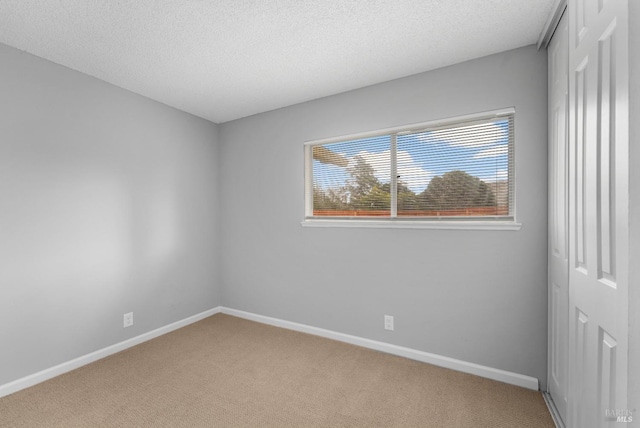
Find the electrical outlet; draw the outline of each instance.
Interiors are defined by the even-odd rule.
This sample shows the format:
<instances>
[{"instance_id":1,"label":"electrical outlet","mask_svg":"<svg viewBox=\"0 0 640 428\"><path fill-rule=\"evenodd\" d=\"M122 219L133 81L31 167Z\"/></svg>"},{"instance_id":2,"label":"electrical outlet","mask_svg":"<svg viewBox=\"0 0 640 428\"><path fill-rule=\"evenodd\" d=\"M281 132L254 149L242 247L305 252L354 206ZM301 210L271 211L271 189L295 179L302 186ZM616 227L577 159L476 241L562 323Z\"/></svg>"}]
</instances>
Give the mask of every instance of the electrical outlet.
<instances>
[{"instance_id":1,"label":"electrical outlet","mask_svg":"<svg viewBox=\"0 0 640 428\"><path fill-rule=\"evenodd\" d=\"M133 312L128 313L124 314L123 319L123 323L124 329L133 325Z\"/></svg>"},{"instance_id":2,"label":"electrical outlet","mask_svg":"<svg viewBox=\"0 0 640 428\"><path fill-rule=\"evenodd\" d=\"M385 315L384 318L384 328L387 330L393 331L394 329L394 318L393 316Z\"/></svg>"}]
</instances>

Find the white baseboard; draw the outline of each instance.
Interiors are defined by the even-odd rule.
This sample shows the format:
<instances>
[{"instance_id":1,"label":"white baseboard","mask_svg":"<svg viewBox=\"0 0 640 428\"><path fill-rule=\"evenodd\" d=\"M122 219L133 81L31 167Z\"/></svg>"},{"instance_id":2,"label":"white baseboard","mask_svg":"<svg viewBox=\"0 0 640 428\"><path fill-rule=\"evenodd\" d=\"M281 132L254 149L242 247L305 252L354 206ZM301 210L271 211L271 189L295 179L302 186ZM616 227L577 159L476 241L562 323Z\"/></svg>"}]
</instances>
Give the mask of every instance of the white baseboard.
<instances>
[{"instance_id":1,"label":"white baseboard","mask_svg":"<svg viewBox=\"0 0 640 428\"><path fill-rule=\"evenodd\" d=\"M221 312L221 307L214 308L159 328L132 338L85 355L55 366L5 384L0 385L0 397L3 397L60 375L96 361L139 344L170 332Z\"/></svg>"},{"instance_id":2,"label":"white baseboard","mask_svg":"<svg viewBox=\"0 0 640 428\"><path fill-rule=\"evenodd\" d=\"M222 313L262 323L331 339L439 366L515 385L533 390L538 390L538 379L528 376L497 369L404 347L350 335L320 328L251 313L225 307L219 306L165 326L52 367L16 380L0 386L0 398L45 381L103 358L183 327L218 313Z\"/></svg>"},{"instance_id":3,"label":"white baseboard","mask_svg":"<svg viewBox=\"0 0 640 428\"><path fill-rule=\"evenodd\" d=\"M446 368L487 378L537 391L539 387L539 382L537 378L451 358L391 344L350 335L302 324L242 311L221 306L222 313L270 325L306 333L360 346Z\"/></svg>"}]
</instances>

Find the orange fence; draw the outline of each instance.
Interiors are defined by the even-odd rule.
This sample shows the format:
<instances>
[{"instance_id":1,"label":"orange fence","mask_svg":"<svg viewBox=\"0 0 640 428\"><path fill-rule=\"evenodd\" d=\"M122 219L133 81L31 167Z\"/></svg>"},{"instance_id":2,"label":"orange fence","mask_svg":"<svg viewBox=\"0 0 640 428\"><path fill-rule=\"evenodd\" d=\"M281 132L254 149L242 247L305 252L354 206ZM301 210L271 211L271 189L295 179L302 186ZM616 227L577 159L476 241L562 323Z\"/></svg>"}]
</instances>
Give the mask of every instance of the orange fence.
<instances>
[{"instance_id":1,"label":"orange fence","mask_svg":"<svg viewBox=\"0 0 640 428\"><path fill-rule=\"evenodd\" d=\"M460 209L444 210L402 210L398 211L398 217L445 217L490 216L509 215L508 206L499 206L497 207L473 207ZM320 217L390 217L390 211L386 210L320 210L314 209L313 215Z\"/></svg>"}]
</instances>

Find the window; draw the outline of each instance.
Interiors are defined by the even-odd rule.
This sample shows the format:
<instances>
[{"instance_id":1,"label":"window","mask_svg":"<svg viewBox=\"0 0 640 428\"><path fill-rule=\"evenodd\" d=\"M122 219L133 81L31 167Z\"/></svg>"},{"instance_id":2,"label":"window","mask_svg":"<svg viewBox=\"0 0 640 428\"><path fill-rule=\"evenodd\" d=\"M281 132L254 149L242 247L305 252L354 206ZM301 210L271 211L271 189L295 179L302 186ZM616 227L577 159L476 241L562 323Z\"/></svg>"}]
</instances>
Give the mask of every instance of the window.
<instances>
[{"instance_id":1,"label":"window","mask_svg":"<svg viewBox=\"0 0 640 428\"><path fill-rule=\"evenodd\" d=\"M351 136L305 143L305 223L312 223L319 220L325 225L334 221L363 222L372 221L375 225L408 223L415 224L490 222L494 224L514 224L514 109L499 111Z\"/></svg>"}]
</instances>

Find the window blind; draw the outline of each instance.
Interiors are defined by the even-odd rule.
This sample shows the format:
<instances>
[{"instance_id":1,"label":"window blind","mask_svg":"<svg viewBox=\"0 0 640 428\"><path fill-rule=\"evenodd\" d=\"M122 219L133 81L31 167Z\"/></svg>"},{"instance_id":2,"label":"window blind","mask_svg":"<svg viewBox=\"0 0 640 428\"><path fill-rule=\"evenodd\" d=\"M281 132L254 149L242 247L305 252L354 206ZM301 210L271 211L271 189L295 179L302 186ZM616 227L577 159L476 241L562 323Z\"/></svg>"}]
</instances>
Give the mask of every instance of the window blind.
<instances>
[{"instance_id":1,"label":"window blind","mask_svg":"<svg viewBox=\"0 0 640 428\"><path fill-rule=\"evenodd\" d=\"M411 126L360 138L309 144L307 148L306 187L307 217L334 218L367 217L416 220L455 219L513 219L514 181L514 113L510 112L465 120L450 120L433 125Z\"/></svg>"}]
</instances>

